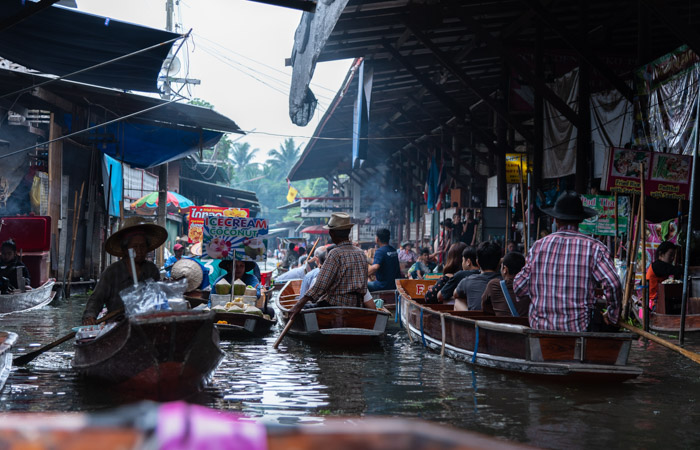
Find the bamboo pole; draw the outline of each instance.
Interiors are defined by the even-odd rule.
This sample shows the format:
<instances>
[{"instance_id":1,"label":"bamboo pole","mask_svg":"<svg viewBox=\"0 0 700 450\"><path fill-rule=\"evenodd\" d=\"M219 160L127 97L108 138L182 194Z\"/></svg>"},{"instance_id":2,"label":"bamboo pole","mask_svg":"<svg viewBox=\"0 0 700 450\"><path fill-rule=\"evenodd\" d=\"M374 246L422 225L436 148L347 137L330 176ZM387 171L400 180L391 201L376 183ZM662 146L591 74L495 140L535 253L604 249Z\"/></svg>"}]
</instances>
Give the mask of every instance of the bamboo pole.
<instances>
[{"instance_id":1,"label":"bamboo pole","mask_svg":"<svg viewBox=\"0 0 700 450\"><path fill-rule=\"evenodd\" d=\"M628 259L624 293L622 309L622 317L625 321L629 315L631 292L634 286L636 271L636 260L638 244L639 228L637 219L639 216L639 210L634 217L636 219L631 222L634 226L632 234L630 232L631 239L628 248Z\"/></svg>"},{"instance_id":2,"label":"bamboo pole","mask_svg":"<svg viewBox=\"0 0 700 450\"><path fill-rule=\"evenodd\" d=\"M523 178L522 167L519 166L519 183L521 203L521 208L523 227L523 236L524 250L524 254L527 254L528 246L528 220L526 217L526 209L524 193L524 187Z\"/></svg>"},{"instance_id":3,"label":"bamboo pole","mask_svg":"<svg viewBox=\"0 0 700 450\"><path fill-rule=\"evenodd\" d=\"M684 349L661 338L651 333L643 331L620 320L618 325L623 328L630 331L640 335L665 347L675 351L679 353L697 363L700 364L700 354Z\"/></svg>"},{"instance_id":4,"label":"bamboo pole","mask_svg":"<svg viewBox=\"0 0 700 450\"><path fill-rule=\"evenodd\" d=\"M681 317L679 337L679 342L681 345L684 343L687 307L690 287L688 282L689 280L689 270L692 232L694 209L696 180L697 162L697 156L700 145L700 124L697 119L700 119L700 101L697 102L695 141L695 147L693 152L691 180L690 186L688 220L684 263L683 288L681 310ZM679 229L680 227L680 219L679 221Z\"/></svg>"},{"instance_id":5,"label":"bamboo pole","mask_svg":"<svg viewBox=\"0 0 700 450\"><path fill-rule=\"evenodd\" d=\"M640 163L640 237L642 245L641 259L642 281L643 313L644 331L649 332L649 295L646 272L646 240L645 209L644 172L645 168L644 163Z\"/></svg>"},{"instance_id":6,"label":"bamboo pole","mask_svg":"<svg viewBox=\"0 0 700 450\"><path fill-rule=\"evenodd\" d=\"M615 205L614 209L615 225L615 235L613 249L613 261L617 255L617 248L619 232L618 209L618 194L616 191L614 194L614 199Z\"/></svg>"},{"instance_id":7,"label":"bamboo pole","mask_svg":"<svg viewBox=\"0 0 700 450\"><path fill-rule=\"evenodd\" d=\"M69 269L69 275L68 275L66 292L68 297L70 296L70 287L72 278L73 270L73 263L75 254L76 240L77 242L78 225L80 218L85 182L83 182L81 186L80 194L79 199L77 203L77 211L74 206L72 242L71 247ZM76 191L76 199L78 198Z\"/></svg>"}]
</instances>

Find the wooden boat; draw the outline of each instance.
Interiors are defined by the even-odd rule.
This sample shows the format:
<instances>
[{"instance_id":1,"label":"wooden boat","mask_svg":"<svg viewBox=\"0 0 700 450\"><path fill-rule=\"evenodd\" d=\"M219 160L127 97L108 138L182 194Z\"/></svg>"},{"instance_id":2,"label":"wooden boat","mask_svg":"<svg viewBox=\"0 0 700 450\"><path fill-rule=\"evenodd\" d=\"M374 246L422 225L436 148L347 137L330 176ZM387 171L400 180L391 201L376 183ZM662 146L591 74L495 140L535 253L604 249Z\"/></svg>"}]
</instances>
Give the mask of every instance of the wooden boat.
<instances>
[{"instance_id":1,"label":"wooden boat","mask_svg":"<svg viewBox=\"0 0 700 450\"><path fill-rule=\"evenodd\" d=\"M76 340L73 367L84 377L110 385L133 396L161 400L183 398L200 391L223 357L219 344L219 335L213 324L214 312L190 311L181 312L160 311L152 313L131 317L116 323L110 330L93 339Z\"/></svg>"},{"instance_id":2,"label":"wooden boat","mask_svg":"<svg viewBox=\"0 0 700 450\"><path fill-rule=\"evenodd\" d=\"M680 332L682 295L682 284L660 284L658 290L658 296L656 310L650 313L649 322L649 328L654 331L675 334ZM700 298L696 297L688 297L686 313L685 332L693 332L700 331ZM639 313L639 308L635 307L633 310L637 318L642 317Z\"/></svg>"},{"instance_id":3,"label":"wooden boat","mask_svg":"<svg viewBox=\"0 0 700 450\"><path fill-rule=\"evenodd\" d=\"M370 343L373 338L378 338L384 335L390 314L386 309L376 310L357 307L344 307L332 306L307 309L301 311L288 332L290 336L330 344L353 345ZM302 280L290 280L276 298L276 303L282 322L286 324L289 317L289 310L297 303Z\"/></svg>"},{"instance_id":4,"label":"wooden boat","mask_svg":"<svg viewBox=\"0 0 700 450\"><path fill-rule=\"evenodd\" d=\"M185 293L184 298L186 300L190 303L190 307L194 308L202 304L207 304L209 300L210 291L206 290L200 290L198 289Z\"/></svg>"},{"instance_id":5,"label":"wooden boat","mask_svg":"<svg viewBox=\"0 0 700 450\"><path fill-rule=\"evenodd\" d=\"M384 302L384 308L390 311L395 311L396 295L396 290L381 290L377 291L371 292L372 297L375 299L382 299Z\"/></svg>"},{"instance_id":6,"label":"wooden boat","mask_svg":"<svg viewBox=\"0 0 700 450\"><path fill-rule=\"evenodd\" d=\"M264 424L240 419L236 414L183 403L170 403L160 404L144 402L96 413L0 413L0 447L11 449L83 449L120 450L150 448L236 448L278 450L296 449L373 450L395 449L418 450L458 450L481 449L508 450L530 448L497 438L416 419L372 417L368 419L359 418L325 418L322 426Z\"/></svg>"},{"instance_id":7,"label":"wooden boat","mask_svg":"<svg viewBox=\"0 0 700 450\"><path fill-rule=\"evenodd\" d=\"M528 327L528 318L487 316L481 311L454 311L452 305L433 304L429 305L422 303L423 294L418 294L416 288L426 289L411 280L397 280L400 298L397 308L397 314L410 337L433 350L476 365L532 375L576 379L588 382L622 381L636 377L642 373L641 369L626 364L634 335L626 333L582 333L536 330Z\"/></svg>"},{"instance_id":8,"label":"wooden boat","mask_svg":"<svg viewBox=\"0 0 700 450\"><path fill-rule=\"evenodd\" d=\"M215 312L214 321L219 332L221 339L235 339L240 338L263 337L269 333L272 327L277 321L265 318L257 315L249 314L225 312ZM220 322L226 322L225 324Z\"/></svg>"},{"instance_id":9,"label":"wooden boat","mask_svg":"<svg viewBox=\"0 0 700 450\"><path fill-rule=\"evenodd\" d=\"M16 312L31 310L45 306L53 300L55 294L52 290L54 285L55 279L50 279L43 284L35 289L27 290L22 293L19 292L10 294L0 295L0 314L6 314Z\"/></svg>"},{"instance_id":10,"label":"wooden boat","mask_svg":"<svg viewBox=\"0 0 700 450\"><path fill-rule=\"evenodd\" d=\"M12 363L13 359L12 358L11 350L17 339L17 334L12 332L0 331L0 391L1 391L11 371Z\"/></svg>"}]
</instances>

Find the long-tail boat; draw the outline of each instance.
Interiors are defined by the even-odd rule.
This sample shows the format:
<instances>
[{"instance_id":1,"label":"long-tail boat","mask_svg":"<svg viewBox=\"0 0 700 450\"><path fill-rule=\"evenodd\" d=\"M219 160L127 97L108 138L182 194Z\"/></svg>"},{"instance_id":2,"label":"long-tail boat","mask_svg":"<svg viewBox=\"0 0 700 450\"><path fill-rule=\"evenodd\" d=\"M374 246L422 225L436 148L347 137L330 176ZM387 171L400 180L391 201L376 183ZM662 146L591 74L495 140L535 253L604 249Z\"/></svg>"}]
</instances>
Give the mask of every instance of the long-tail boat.
<instances>
[{"instance_id":1,"label":"long-tail boat","mask_svg":"<svg viewBox=\"0 0 700 450\"><path fill-rule=\"evenodd\" d=\"M46 305L52 301L55 295L53 288L55 281L54 279L49 279L39 287L23 292L18 292L0 295L0 314L6 314L16 312L25 311L42 307Z\"/></svg>"},{"instance_id":2,"label":"long-tail boat","mask_svg":"<svg viewBox=\"0 0 700 450\"><path fill-rule=\"evenodd\" d=\"M322 449L350 450L360 448L364 450L396 449L417 450L457 450L480 449L508 450L530 448L509 441L415 419L374 417L370 419L325 418L322 426L264 424L246 420L238 414L213 410L206 407L179 402L159 404L143 402L108 411L86 413L0 413L0 447L11 449L29 448L38 450L53 449L98 448L102 450L125 450L147 448L179 449L194 448L246 449L253 450Z\"/></svg>"},{"instance_id":3,"label":"long-tail boat","mask_svg":"<svg viewBox=\"0 0 700 450\"><path fill-rule=\"evenodd\" d=\"M181 312L169 311L157 312L129 317L106 327L103 333L93 338L80 339L80 332L76 338L73 367L84 377L109 385L132 396L157 400L168 400L184 398L201 390L222 359L223 354L219 347L219 336L213 321L214 312L190 311Z\"/></svg>"},{"instance_id":4,"label":"long-tail boat","mask_svg":"<svg viewBox=\"0 0 700 450\"><path fill-rule=\"evenodd\" d=\"M376 310L360 307L349 307L331 306L325 307L303 309L294 320L294 322L289 330L289 335L294 337L331 344L349 344L353 345L368 343L374 338L379 338L385 334L390 313L384 309ZM289 311L298 302L301 284L301 280L289 280L275 300L280 313L281 320L285 325L289 319Z\"/></svg>"},{"instance_id":5,"label":"long-tail boat","mask_svg":"<svg viewBox=\"0 0 700 450\"><path fill-rule=\"evenodd\" d=\"M17 339L17 334L5 331L0 331L0 392L4 386L6 381L10 374L13 360L11 354L11 350Z\"/></svg>"},{"instance_id":6,"label":"long-tail boat","mask_svg":"<svg viewBox=\"0 0 700 450\"><path fill-rule=\"evenodd\" d=\"M435 282L431 280L396 280L400 297L397 307L397 315L410 337L432 350L475 365L527 374L575 379L588 382L621 381L637 377L642 373L641 369L627 364L633 336L628 333L567 332L536 330L529 327L528 319L519 317L487 316L481 311L454 311L453 305L427 304L423 302L425 290Z\"/></svg>"}]
</instances>

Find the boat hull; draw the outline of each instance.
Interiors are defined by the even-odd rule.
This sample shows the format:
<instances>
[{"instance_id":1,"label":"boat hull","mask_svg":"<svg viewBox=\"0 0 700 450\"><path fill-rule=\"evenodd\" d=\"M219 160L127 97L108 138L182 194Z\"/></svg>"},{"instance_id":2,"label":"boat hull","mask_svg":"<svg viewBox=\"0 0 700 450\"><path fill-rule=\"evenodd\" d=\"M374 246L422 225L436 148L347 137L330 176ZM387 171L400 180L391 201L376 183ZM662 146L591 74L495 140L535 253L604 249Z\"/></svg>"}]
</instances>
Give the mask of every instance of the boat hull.
<instances>
[{"instance_id":1,"label":"boat hull","mask_svg":"<svg viewBox=\"0 0 700 450\"><path fill-rule=\"evenodd\" d=\"M0 391L2 390L10 374L13 360L11 350L17 339L17 334L12 332L0 331Z\"/></svg>"},{"instance_id":2,"label":"boat hull","mask_svg":"<svg viewBox=\"0 0 700 450\"><path fill-rule=\"evenodd\" d=\"M527 318L485 316L481 311L453 311L450 305L423 305L403 292L396 310L402 324L412 339L433 350L475 365L537 376L555 377L590 382L622 381L640 376L641 369L627 365L633 335L625 333L576 333L534 330L527 326Z\"/></svg>"},{"instance_id":3,"label":"boat hull","mask_svg":"<svg viewBox=\"0 0 700 450\"><path fill-rule=\"evenodd\" d=\"M289 336L329 345L352 346L365 345L384 335L390 314L386 309L375 310L366 308L330 306L326 307L303 309L294 320L288 332ZM301 280L290 280L275 299L277 307L281 312L280 316L283 326L289 321L289 310L297 303Z\"/></svg>"},{"instance_id":4,"label":"boat hull","mask_svg":"<svg viewBox=\"0 0 700 450\"><path fill-rule=\"evenodd\" d=\"M276 321L266 319L263 317L251 314L221 312L217 312L214 318L215 323L220 335L221 339L233 339L248 338L263 337L267 335ZM228 324L220 324L219 321L224 321Z\"/></svg>"},{"instance_id":5,"label":"boat hull","mask_svg":"<svg viewBox=\"0 0 700 450\"><path fill-rule=\"evenodd\" d=\"M213 325L213 313L197 312L172 312L168 311L133 317L120 322L101 337L88 341L76 342L73 367L85 378L111 385L117 389L136 397L158 400L173 400L187 397L201 390L224 356L220 349L218 332Z\"/></svg>"},{"instance_id":6,"label":"boat hull","mask_svg":"<svg viewBox=\"0 0 700 450\"><path fill-rule=\"evenodd\" d=\"M650 329L654 331L672 333L677 333L680 331L681 317L680 315L660 314L652 312L650 316ZM685 332L695 332L700 331L700 314L686 314Z\"/></svg>"},{"instance_id":7,"label":"boat hull","mask_svg":"<svg viewBox=\"0 0 700 450\"><path fill-rule=\"evenodd\" d=\"M55 282L53 278L42 285L36 288L23 293L19 293L0 295L0 314L5 314L30 310L42 307L51 302L55 294L52 290Z\"/></svg>"}]
</instances>

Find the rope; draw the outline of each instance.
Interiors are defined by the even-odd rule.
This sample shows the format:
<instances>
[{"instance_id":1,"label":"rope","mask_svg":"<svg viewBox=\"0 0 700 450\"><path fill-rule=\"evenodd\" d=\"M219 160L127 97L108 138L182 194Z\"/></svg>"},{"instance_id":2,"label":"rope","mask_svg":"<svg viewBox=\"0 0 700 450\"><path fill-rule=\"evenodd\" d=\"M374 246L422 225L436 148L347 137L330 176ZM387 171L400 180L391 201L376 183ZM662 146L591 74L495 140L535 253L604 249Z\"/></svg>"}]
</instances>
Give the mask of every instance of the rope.
<instances>
[{"instance_id":1,"label":"rope","mask_svg":"<svg viewBox=\"0 0 700 450\"><path fill-rule=\"evenodd\" d=\"M406 312L407 318L407 323L408 325L406 330L410 341L412 344L414 341L411 333L410 326L410 318L411 320L410 313L411 315L410 306L410 302L409 304L409 308L407 314Z\"/></svg>"},{"instance_id":2,"label":"rope","mask_svg":"<svg viewBox=\"0 0 700 450\"><path fill-rule=\"evenodd\" d=\"M473 365L476 361L479 343L479 328L478 324L475 324L475 342L472 360Z\"/></svg>"},{"instance_id":3,"label":"rope","mask_svg":"<svg viewBox=\"0 0 700 450\"><path fill-rule=\"evenodd\" d=\"M395 300L396 308L395 321L393 322L397 323L399 321L400 309L400 295L398 291L395 291Z\"/></svg>"},{"instance_id":4,"label":"rope","mask_svg":"<svg viewBox=\"0 0 700 450\"><path fill-rule=\"evenodd\" d=\"M441 312L440 316L441 326L441 334L442 340L441 347L441 351L440 355L444 357L445 345L446 338L445 323L445 314Z\"/></svg>"},{"instance_id":5,"label":"rope","mask_svg":"<svg viewBox=\"0 0 700 450\"><path fill-rule=\"evenodd\" d=\"M424 334L423 321L423 316L424 310L421 306L420 313L420 329L422 342L424 347L426 347L427 346Z\"/></svg>"}]
</instances>

